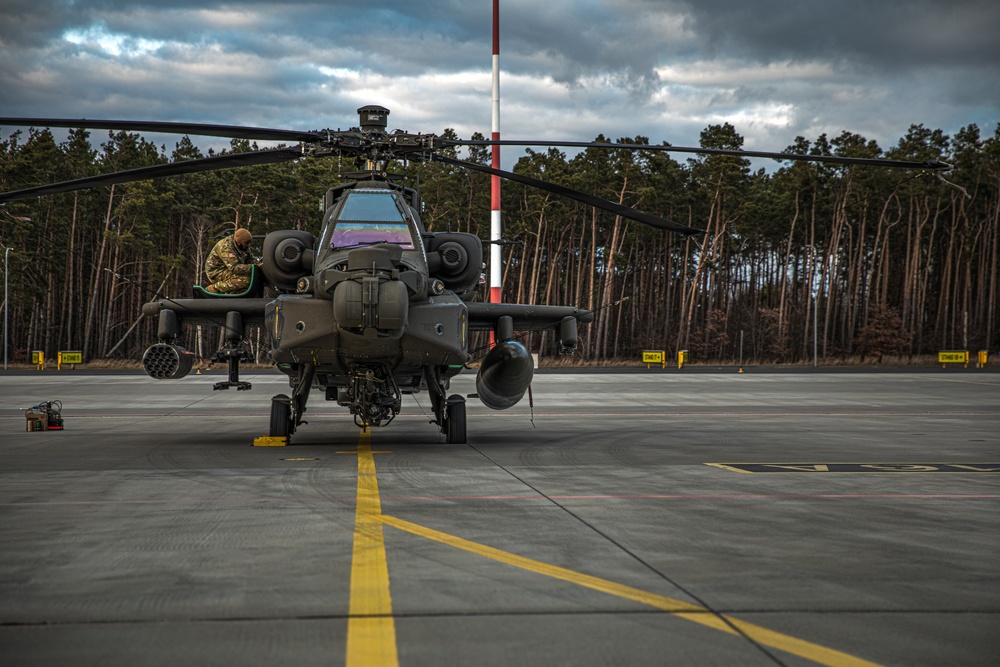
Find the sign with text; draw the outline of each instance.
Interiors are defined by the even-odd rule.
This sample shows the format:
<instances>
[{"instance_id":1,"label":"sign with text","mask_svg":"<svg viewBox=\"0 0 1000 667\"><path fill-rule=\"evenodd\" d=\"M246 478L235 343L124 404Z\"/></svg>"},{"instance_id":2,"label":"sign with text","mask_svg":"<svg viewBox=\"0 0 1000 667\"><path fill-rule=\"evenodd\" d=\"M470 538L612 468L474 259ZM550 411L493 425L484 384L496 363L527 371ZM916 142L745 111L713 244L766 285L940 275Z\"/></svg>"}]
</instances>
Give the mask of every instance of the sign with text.
<instances>
[{"instance_id":1,"label":"sign with text","mask_svg":"<svg viewBox=\"0 0 1000 667\"><path fill-rule=\"evenodd\" d=\"M61 364L82 364L82 351L63 351L59 353L60 357L59 362Z\"/></svg>"}]
</instances>

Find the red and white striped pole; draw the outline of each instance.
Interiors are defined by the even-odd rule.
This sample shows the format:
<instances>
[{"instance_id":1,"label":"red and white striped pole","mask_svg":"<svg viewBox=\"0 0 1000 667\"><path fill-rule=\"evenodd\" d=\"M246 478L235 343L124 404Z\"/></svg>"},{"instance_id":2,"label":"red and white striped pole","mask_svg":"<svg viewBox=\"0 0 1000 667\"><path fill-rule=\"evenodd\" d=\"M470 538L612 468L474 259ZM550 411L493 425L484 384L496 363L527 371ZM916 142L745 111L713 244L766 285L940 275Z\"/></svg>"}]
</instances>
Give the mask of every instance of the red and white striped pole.
<instances>
[{"instance_id":1,"label":"red and white striped pole","mask_svg":"<svg viewBox=\"0 0 1000 667\"><path fill-rule=\"evenodd\" d=\"M500 177L494 174L491 178L491 228L490 277L490 303L501 303L501 283L502 279L500 246L498 242L501 237L501 210ZM493 40L492 65L492 141L500 141L500 129L499 110L500 106L499 83L499 0L493 0ZM493 169L500 169L500 147L494 144L491 148L492 164Z\"/></svg>"}]
</instances>

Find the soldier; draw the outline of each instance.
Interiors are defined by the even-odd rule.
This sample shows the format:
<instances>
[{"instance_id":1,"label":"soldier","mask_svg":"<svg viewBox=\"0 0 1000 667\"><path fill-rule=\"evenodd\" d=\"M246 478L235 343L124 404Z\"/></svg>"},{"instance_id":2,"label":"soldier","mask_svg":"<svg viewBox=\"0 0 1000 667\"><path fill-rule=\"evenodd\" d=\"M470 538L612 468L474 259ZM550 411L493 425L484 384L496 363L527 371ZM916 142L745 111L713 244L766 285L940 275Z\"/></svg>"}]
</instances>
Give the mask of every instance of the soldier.
<instances>
[{"instance_id":1,"label":"soldier","mask_svg":"<svg viewBox=\"0 0 1000 667\"><path fill-rule=\"evenodd\" d=\"M224 294L238 294L247 290L249 286L253 264L251 254L249 249L252 237L248 229L240 228L233 235L222 239L214 246L205 263L205 271L211 283L204 289L209 292Z\"/></svg>"}]
</instances>

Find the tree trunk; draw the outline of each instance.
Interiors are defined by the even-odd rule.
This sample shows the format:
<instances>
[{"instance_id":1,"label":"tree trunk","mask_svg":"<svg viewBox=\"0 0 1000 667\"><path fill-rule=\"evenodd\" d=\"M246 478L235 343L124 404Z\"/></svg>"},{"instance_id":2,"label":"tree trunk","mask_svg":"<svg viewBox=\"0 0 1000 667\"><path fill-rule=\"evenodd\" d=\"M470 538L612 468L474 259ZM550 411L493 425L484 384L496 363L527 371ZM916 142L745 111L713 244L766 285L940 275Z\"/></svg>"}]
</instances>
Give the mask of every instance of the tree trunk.
<instances>
[{"instance_id":1,"label":"tree trunk","mask_svg":"<svg viewBox=\"0 0 1000 667\"><path fill-rule=\"evenodd\" d=\"M108 234L112 217L115 185L112 184L108 200L108 205L103 234L101 236L100 249L97 261L93 270L90 292L91 296L87 311L87 320L83 348L85 357L90 358L91 344L91 339L94 321L99 304L98 298Z\"/></svg>"}]
</instances>

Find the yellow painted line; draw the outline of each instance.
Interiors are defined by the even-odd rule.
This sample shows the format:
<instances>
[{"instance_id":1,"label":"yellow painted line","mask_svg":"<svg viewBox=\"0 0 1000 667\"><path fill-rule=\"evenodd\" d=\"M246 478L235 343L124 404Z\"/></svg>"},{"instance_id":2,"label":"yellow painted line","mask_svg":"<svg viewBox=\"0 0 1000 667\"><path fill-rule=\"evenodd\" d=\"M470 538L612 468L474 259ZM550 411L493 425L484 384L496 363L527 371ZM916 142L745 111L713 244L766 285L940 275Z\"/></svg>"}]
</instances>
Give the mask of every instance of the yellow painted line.
<instances>
[{"instance_id":1,"label":"yellow painted line","mask_svg":"<svg viewBox=\"0 0 1000 667\"><path fill-rule=\"evenodd\" d=\"M381 506L376 472L369 431L362 431L359 438L357 500L352 559L346 662L347 667L386 666L399 666L387 562L381 518Z\"/></svg>"},{"instance_id":2,"label":"yellow painted line","mask_svg":"<svg viewBox=\"0 0 1000 667\"><path fill-rule=\"evenodd\" d=\"M725 470L745 474L753 474L748 471L737 467L733 467L729 465L720 463L706 463L705 465L716 467Z\"/></svg>"},{"instance_id":3,"label":"yellow painted line","mask_svg":"<svg viewBox=\"0 0 1000 667\"><path fill-rule=\"evenodd\" d=\"M756 642L830 667L878 667L877 663L870 662L845 653L774 631L764 627L728 616L721 617L701 606L524 557L434 530L392 516L380 515L380 521L403 531L509 565L633 601L648 605L684 619L730 634L738 634L732 626Z\"/></svg>"}]
</instances>

